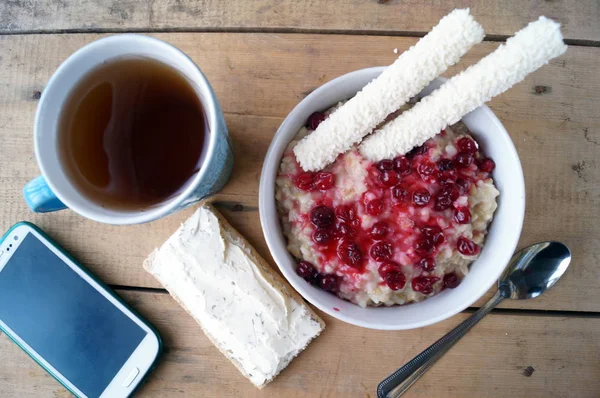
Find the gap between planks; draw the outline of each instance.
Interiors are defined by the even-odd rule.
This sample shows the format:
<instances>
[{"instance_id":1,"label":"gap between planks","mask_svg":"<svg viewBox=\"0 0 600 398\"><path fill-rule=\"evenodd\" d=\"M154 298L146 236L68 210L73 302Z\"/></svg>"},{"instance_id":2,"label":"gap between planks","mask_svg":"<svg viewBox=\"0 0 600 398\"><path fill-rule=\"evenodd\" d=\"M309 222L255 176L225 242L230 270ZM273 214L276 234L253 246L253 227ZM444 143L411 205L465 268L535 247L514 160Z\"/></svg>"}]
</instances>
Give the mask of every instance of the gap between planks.
<instances>
[{"instance_id":1,"label":"gap between planks","mask_svg":"<svg viewBox=\"0 0 600 398\"><path fill-rule=\"evenodd\" d=\"M428 32L410 31L361 30L327 29L283 28L243 28L225 27L211 28L205 27L196 29L187 27L185 28L146 28L138 29L116 28L87 29L83 28L69 29L31 30L16 31L12 32L8 31L0 33L0 36L5 35L64 34L102 34L125 33L153 34L158 33L253 33L276 34L318 34L339 35L362 36L380 36L403 37L424 37ZM600 47L600 41L581 39L565 39L564 42L568 45L586 47ZM483 41L492 42L503 42L512 36L504 35L486 35Z\"/></svg>"},{"instance_id":2,"label":"gap between planks","mask_svg":"<svg viewBox=\"0 0 600 398\"><path fill-rule=\"evenodd\" d=\"M492 310L491 314L498 315L536 316L545 317L558 317L581 318L591 318L593 319L600 318L600 312L595 312L559 310L547 310L525 309L501 308L496 308ZM116 292L123 291L128 291L140 293L161 294L169 294L167 290L162 288L156 288L116 285L110 285L108 286ZM479 309L479 307L469 307L460 313L473 313Z\"/></svg>"}]
</instances>

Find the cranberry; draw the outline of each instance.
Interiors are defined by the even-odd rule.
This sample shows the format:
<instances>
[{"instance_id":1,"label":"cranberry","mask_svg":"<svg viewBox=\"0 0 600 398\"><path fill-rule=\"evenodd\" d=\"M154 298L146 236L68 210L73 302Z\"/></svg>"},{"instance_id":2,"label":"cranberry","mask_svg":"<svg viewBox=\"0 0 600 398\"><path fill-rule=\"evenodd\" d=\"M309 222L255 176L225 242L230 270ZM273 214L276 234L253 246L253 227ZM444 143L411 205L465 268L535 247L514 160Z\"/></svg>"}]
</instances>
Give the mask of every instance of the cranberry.
<instances>
[{"instance_id":1,"label":"cranberry","mask_svg":"<svg viewBox=\"0 0 600 398\"><path fill-rule=\"evenodd\" d=\"M346 237L350 238L356 236L356 230L346 222L341 222L337 224L336 229L338 236L342 237Z\"/></svg>"},{"instance_id":2,"label":"cranberry","mask_svg":"<svg viewBox=\"0 0 600 398\"><path fill-rule=\"evenodd\" d=\"M459 191L455 184L445 184L440 190L438 194L440 196L448 196L453 201L457 199L460 195Z\"/></svg>"},{"instance_id":3,"label":"cranberry","mask_svg":"<svg viewBox=\"0 0 600 398\"><path fill-rule=\"evenodd\" d=\"M413 193L412 197L413 203L417 206L422 207L427 205L430 201L430 193L425 189L421 189L414 192Z\"/></svg>"},{"instance_id":4,"label":"cranberry","mask_svg":"<svg viewBox=\"0 0 600 398\"><path fill-rule=\"evenodd\" d=\"M382 213L383 212L384 204L382 200L380 199L373 199L369 201L368 201L366 205L366 212L372 216L376 216Z\"/></svg>"},{"instance_id":5,"label":"cranberry","mask_svg":"<svg viewBox=\"0 0 600 398\"><path fill-rule=\"evenodd\" d=\"M338 246L337 251L338 257L346 264L357 269L361 267L362 261L362 254L358 245L354 242L342 241Z\"/></svg>"},{"instance_id":6,"label":"cranberry","mask_svg":"<svg viewBox=\"0 0 600 398\"><path fill-rule=\"evenodd\" d=\"M466 256L472 256L478 254L480 250L480 247L472 241L466 238L462 237L460 237L457 242L457 248L460 253Z\"/></svg>"},{"instance_id":7,"label":"cranberry","mask_svg":"<svg viewBox=\"0 0 600 398\"><path fill-rule=\"evenodd\" d=\"M408 159L404 156L400 156L395 158L393 162L394 166L393 165L394 170L403 175L405 175L410 174L411 170L411 163L409 159Z\"/></svg>"},{"instance_id":8,"label":"cranberry","mask_svg":"<svg viewBox=\"0 0 600 398\"><path fill-rule=\"evenodd\" d=\"M381 239L385 237L388 234L389 230L388 224L385 222L378 222L374 224L370 230L369 235L374 239Z\"/></svg>"},{"instance_id":9,"label":"cranberry","mask_svg":"<svg viewBox=\"0 0 600 398\"><path fill-rule=\"evenodd\" d=\"M385 281L389 288L394 291L402 289L405 285L406 281L406 276L402 273L390 273L385 279Z\"/></svg>"},{"instance_id":10,"label":"cranberry","mask_svg":"<svg viewBox=\"0 0 600 398\"><path fill-rule=\"evenodd\" d=\"M433 240L435 245L438 246L442 244L446 241L445 235L441 232L439 233L438 233L433 236Z\"/></svg>"},{"instance_id":11,"label":"cranberry","mask_svg":"<svg viewBox=\"0 0 600 398\"><path fill-rule=\"evenodd\" d=\"M462 152L463 152L472 154L476 152L478 148L476 143L475 142L475 141L468 137L462 137L457 140L456 145L461 153Z\"/></svg>"},{"instance_id":12,"label":"cranberry","mask_svg":"<svg viewBox=\"0 0 600 398\"><path fill-rule=\"evenodd\" d=\"M385 170L379 175L379 179L383 185L390 187L392 187L398 184L400 180L399 174L392 170Z\"/></svg>"},{"instance_id":13,"label":"cranberry","mask_svg":"<svg viewBox=\"0 0 600 398\"><path fill-rule=\"evenodd\" d=\"M454 213L453 220L459 224L468 224L471 220L471 214L470 210L466 207L459 207L454 210Z\"/></svg>"},{"instance_id":14,"label":"cranberry","mask_svg":"<svg viewBox=\"0 0 600 398\"><path fill-rule=\"evenodd\" d=\"M304 261L300 261L297 266L296 269L296 273L301 277L307 281L309 282L313 282L317 276L318 274L317 270L314 267L310 262Z\"/></svg>"},{"instance_id":15,"label":"cranberry","mask_svg":"<svg viewBox=\"0 0 600 398\"><path fill-rule=\"evenodd\" d=\"M442 233L442 229L439 226L435 225L433 226L426 226L421 228L421 231L425 236L433 238L435 236L441 233Z\"/></svg>"},{"instance_id":16,"label":"cranberry","mask_svg":"<svg viewBox=\"0 0 600 398\"><path fill-rule=\"evenodd\" d=\"M432 240L435 245L438 246L445 242L445 237L443 233L441 228L439 226L435 225L436 226L428 226L421 228L422 234L431 240Z\"/></svg>"},{"instance_id":17,"label":"cranberry","mask_svg":"<svg viewBox=\"0 0 600 398\"><path fill-rule=\"evenodd\" d=\"M379 274L391 290L398 290L402 289L405 285L406 279L405 275L401 272L401 268L399 264L392 261L388 261L380 266L378 270Z\"/></svg>"},{"instance_id":18,"label":"cranberry","mask_svg":"<svg viewBox=\"0 0 600 398\"><path fill-rule=\"evenodd\" d=\"M315 186L314 183L315 174L311 172L303 172L296 177L294 181L296 187L300 189L305 191L309 191L313 190Z\"/></svg>"},{"instance_id":19,"label":"cranberry","mask_svg":"<svg viewBox=\"0 0 600 398\"><path fill-rule=\"evenodd\" d=\"M422 236L417 239L413 245L415 251L419 256L425 257L429 255L433 252L434 248L434 242L432 237Z\"/></svg>"},{"instance_id":20,"label":"cranberry","mask_svg":"<svg viewBox=\"0 0 600 398\"><path fill-rule=\"evenodd\" d=\"M320 245L326 245L331 239L331 234L329 230L325 229L316 229L312 236L313 241Z\"/></svg>"},{"instance_id":21,"label":"cranberry","mask_svg":"<svg viewBox=\"0 0 600 398\"><path fill-rule=\"evenodd\" d=\"M423 270L428 271L432 271L435 269L436 265L435 260L431 257L427 257L420 260L419 265Z\"/></svg>"},{"instance_id":22,"label":"cranberry","mask_svg":"<svg viewBox=\"0 0 600 398\"><path fill-rule=\"evenodd\" d=\"M339 220L347 222L351 222L355 220L356 218L356 212L353 206L349 205L341 205L343 206L338 206L336 209L336 216Z\"/></svg>"},{"instance_id":23,"label":"cranberry","mask_svg":"<svg viewBox=\"0 0 600 398\"><path fill-rule=\"evenodd\" d=\"M468 179L460 178L459 177L456 181L456 185L460 188L461 192L466 193L468 193L471 183Z\"/></svg>"},{"instance_id":24,"label":"cranberry","mask_svg":"<svg viewBox=\"0 0 600 398\"><path fill-rule=\"evenodd\" d=\"M441 184L445 185L448 184L455 183L457 179L457 172L454 170L446 170L442 172L442 173L439 180Z\"/></svg>"},{"instance_id":25,"label":"cranberry","mask_svg":"<svg viewBox=\"0 0 600 398\"><path fill-rule=\"evenodd\" d=\"M393 248L391 244L386 242L375 242L371 247L369 253L372 258L377 261L384 261L390 259L393 253Z\"/></svg>"},{"instance_id":26,"label":"cranberry","mask_svg":"<svg viewBox=\"0 0 600 398\"><path fill-rule=\"evenodd\" d=\"M448 159L440 159L442 160L438 161L438 167L439 171L443 172L447 170L451 170L454 169L454 164L452 160Z\"/></svg>"},{"instance_id":27,"label":"cranberry","mask_svg":"<svg viewBox=\"0 0 600 398\"><path fill-rule=\"evenodd\" d=\"M418 165L417 168L417 172L421 178L421 179L425 180L434 173L435 169L435 166L430 162L425 162L423 163Z\"/></svg>"},{"instance_id":28,"label":"cranberry","mask_svg":"<svg viewBox=\"0 0 600 398\"><path fill-rule=\"evenodd\" d=\"M377 163L376 167L379 171L392 170L394 166L394 164L392 160L386 159Z\"/></svg>"},{"instance_id":29,"label":"cranberry","mask_svg":"<svg viewBox=\"0 0 600 398\"><path fill-rule=\"evenodd\" d=\"M441 278L430 276L418 276L412 280L412 287L414 291L423 293L423 294L427 295L433 292L433 284L437 282Z\"/></svg>"},{"instance_id":30,"label":"cranberry","mask_svg":"<svg viewBox=\"0 0 600 398\"><path fill-rule=\"evenodd\" d=\"M325 114L321 112L315 112L309 116L307 123L308 127L312 130L316 130L317 128L326 118Z\"/></svg>"},{"instance_id":31,"label":"cranberry","mask_svg":"<svg viewBox=\"0 0 600 398\"><path fill-rule=\"evenodd\" d=\"M401 266L397 263L393 261L386 261L378 268L378 272L381 277L385 279L388 274L392 273L397 273L401 272Z\"/></svg>"},{"instance_id":32,"label":"cranberry","mask_svg":"<svg viewBox=\"0 0 600 398\"><path fill-rule=\"evenodd\" d=\"M333 226L334 222L334 214L332 210L328 207L324 205L320 205L312 209L310 215L311 221L317 228L321 228L325 229Z\"/></svg>"},{"instance_id":33,"label":"cranberry","mask_svg":"<svg viewBox=\"0 0 600 398\"><path fill-rule=\"evenodd\" d=\"M437 211L443 211L447 209L451 206L452 202L452 200L450 196L442 195L438 194L435 201L434 208Z\"/></svg>"},{"instance_id":34,"label":"cranberry","mask_svg":"<svg viewBox=\"0 0 600 398\"><path fill-rule=\"evenodd\" d=\"M332 173L328 172L320 172L316 174L315 179L315 183L316 187L320 190L327 190L333 187L335 183L335 177Z\"/></svg>"},{"instance_id":35,"label":"cranberry","mask_svg":"<svg viewBox=\"0 0 600 398\"><path fill-rule=\"evenodd\" d=\"M434 246L438 246L445 242L446 238L443 233L441 228L436 225L433 226L420 228L422 233L424 237L431 242Z\"/></svg>"},{"instance_id":36,"label":"cranberry","mask_svg":"<svg viewBox=\"0 0 600 398\"><path fill-rule=\"evenodd\" d=\"M451 273L444 275L443 280L444 286L448 288L455 288L459 285L460 281L458 277L455 273Z\"/></svg>"},{"instance_id":37,"label":"cranberry","mask_svg":"<svg viewBox=\"0 0 600 398\"><path fill-rule=\"evenodd\" d=\"M470 153L464 152L460 152L456 155L455 160L455 164L457 168L465 168L472 164L473 160L473 155Z\"/></svg>"},{"instance_id":38,"label":"cranberry","mask_svg":"<svg viewBox=\"0 0 600 398\"><path fill-rule=\"evenodd\" d=\"M455 184L445 184L440 190L437 194L434 206L435 211L443 211L447 209L451 206L452 202L458 198L460 194Z\"/></svg>"},{"instance_id":39,"label":"cranberry","mask_svg":"<svg viewBox=\"0 0 600 398\"><path fill-rule=\"evenodd\" d=\"M488 158L484 158L486 159L481 160L479 164L479 169L484 172L488 172L488 173L493 171L495 167L495 163L492 159Z\"/></svg>"},{"instance_id":40,"label":"cranberry","mask_svg":"<svg viewBox=\"0 0 600 398\"><path fill-rule=\"evenodd\" d=\"M407 190L401 187L397 187L392 188L392 194L394 201L397 205L406 206L409 202L409 194Z\"/></svg>"},{"instance_id":41,"label":"cranberry","mask_svg":"<svg viewBox=\"0 0 600 398\"><path fill-rule=\"evenodd\" d=\"M406 154L406 157L410 159L411 159L419 155L422 155L426 153L428 149L426 145L424 144L420 146L414 148Z\"/></svg>"},{"instance_id":42,"label":"cranberry","mask_svg":"<svg viewBox=\"0 0 600 398\"><path fill-rule=\"evenodd\" d=\"M335 293L338 289L339 282L339 278L335 275L331 274L326 274L328 275L319 275L318 278L318 284L323 290Z\"/></svg>"}]
</instances>

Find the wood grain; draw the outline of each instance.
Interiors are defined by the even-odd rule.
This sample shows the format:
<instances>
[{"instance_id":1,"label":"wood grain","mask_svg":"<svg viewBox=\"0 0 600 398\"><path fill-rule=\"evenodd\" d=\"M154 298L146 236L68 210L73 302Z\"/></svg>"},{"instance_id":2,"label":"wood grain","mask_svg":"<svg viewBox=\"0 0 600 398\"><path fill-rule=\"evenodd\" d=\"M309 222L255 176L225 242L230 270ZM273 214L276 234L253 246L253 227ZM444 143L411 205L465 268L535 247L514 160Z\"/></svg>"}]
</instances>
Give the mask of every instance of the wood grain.
<instances>
[{"instance_id":1,"label":"wood grain","mask_svg":"<svg viewBox=\"0 0 600 398\"><path fill-rule=\"evenodd\" d=\"M567 0L561 1L481 0L423 1L409 0L340 0L336 1L318 0L305 1L283 0L255 0L251 1L219 0L154 0L150 1L118 0L101 1L93 0L50 0L46 1L11 0L0 2L0 32L19 32L78 31L86 32L134 30L147 31L164 29L225 31L230 30L267 30L333 32L353 32L402 34L427 32L445 15L455 8L470 7L474 16L484 27L488 35L510 35L542 14L562 23L566 38L593 41L600 41L600 4L595 0Z\"/></svg>"},{"instance_id":2,"label":"wood grain","mask_svg":"<svg viewBox=\"0 0 600 398\"><path fill-rule=\"evenodd\" d=\"M139 392L139 397L228 397L337 397L341 396L374 398L377 384L386 376L436 340L466 317L462 314L430 327L408 331L373 331L351 326L323 315L328 328L287 369L262 391L256 390L210 342L191 318L166 294L120 292L122 296L158 328L165 340L166 353L155 371ZM492 314L485 319L436 364L407 394L406 398L453 397L596 397L600 387L600 360L597 354L600 349L600 318L567 318L551 316L501 315ZM0 366L0 396L7 398L42 396L67 397L67 392L4 336L0 336L0 357L12 366Z\"/></svg>"},{"instance_id":3,"label":"wood grain","mask_svg":"<svg viewBox=\"0 0 600 398\"><path fill-rule=\"evenodd\" d=\"M600 163L600 115L597 111L600 100L600 49L571 46L565 55L546 66L506 93L493 100L490 105L512 136L522 161L527 185L527 213L520 246L548 239L561 240L570 246L574 254L573 264L567 274L553 290L536 300L504 303L505 307L587 311L600 311L600 273L597 240L600 235ZM271 138L286 114L310 91L336 76L361 68L392 63L395 49L405 50L417 40L412 38L289 34L199 34L170 33L155 35L181 48L199 64L211 82L223 107L234 144L236 163L232 180L214 199L228 218L266 258L270 259L260 227L257 208L260 168ZM86 220L70 211L39 215L28 212L21 195L22 186L39 172L33 155L32 128L37 99L54 70L71 52L102 35L86 34L0 36L0 201L4 204L0 212L0 230L20 220L33 221L46 230L106 282L115 285L158 287L158 283L142 270L142 261L152 249L163 242L193 210L187 210L150 224L122 227L103 225ZM497 43L484 43L476 47L445 75L452 75L493 50Z\"/></svg>"}]
</instances>

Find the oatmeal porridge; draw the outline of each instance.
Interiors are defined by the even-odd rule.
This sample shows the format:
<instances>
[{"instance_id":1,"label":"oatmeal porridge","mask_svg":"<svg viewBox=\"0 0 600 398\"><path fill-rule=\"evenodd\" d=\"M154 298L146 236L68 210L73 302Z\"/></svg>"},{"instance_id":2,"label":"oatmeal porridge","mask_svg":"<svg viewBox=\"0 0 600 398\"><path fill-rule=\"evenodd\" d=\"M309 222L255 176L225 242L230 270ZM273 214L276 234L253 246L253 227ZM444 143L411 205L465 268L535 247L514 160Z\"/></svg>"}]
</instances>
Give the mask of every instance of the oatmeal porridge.
<instances>
[{"instance_id":1,"label":"oatmeal porridge","mask_svg":"<svg viewBox=\"0 0 600 398\"><path fill-rule=\"evenodd\" d=\"M464 124L460 122L446 129L406 155L374 163L361 156L356 147L338 157L335 162L318 172L304 172L296 161L293 150L298 140L313 131L327 116L322 113L314 113L285 150L276 181L276 200L288 249L298 260L296 272L307 281L363 307L370 306L404 304L423 300L447 288L456 288L469 270L469 266L477 257L483 245L489 224L495 211L498 192L490 176L495 165L492 159L486 158Z\"/></svg>"}]
</instances>

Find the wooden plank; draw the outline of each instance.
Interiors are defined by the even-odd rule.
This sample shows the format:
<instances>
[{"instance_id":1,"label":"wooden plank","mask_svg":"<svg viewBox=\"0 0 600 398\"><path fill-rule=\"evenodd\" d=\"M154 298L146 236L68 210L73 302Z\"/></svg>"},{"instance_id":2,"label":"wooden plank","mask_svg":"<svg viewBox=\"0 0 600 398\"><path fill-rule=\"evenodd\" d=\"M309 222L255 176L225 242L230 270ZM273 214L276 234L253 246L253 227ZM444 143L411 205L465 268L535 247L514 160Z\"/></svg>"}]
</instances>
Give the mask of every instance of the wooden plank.
<instances>
[{"instance_id":1,"label":"wooden plank","mask_svg":"<svg viewBox=\"0 0 600 398\"><path fill-rule=\"evenodd\" d=\"M465 313L431 327L407 331L373 331L348 325L323 314L328 329L273 382L261 391L252 386L209 341L192 319L166 294L121 292L122 296L144 315L159 329L165 340L166 354L139 393L142 397L182 396L193 397L235 396L242 397L375 397L376 385L385 377L467 317ZM597 354L600 349L600 319L519 315L492 315L485 319L434 366L409 392L405 397L596 397L600 387L600 360ZM39 396L68 396L65 390L3 335L0 339L0 355L7 366L0 367L0 395L5 398ZM528 378L523 372L530 366L534 371Z\"/></svg>"},{"instance_id":2,"label":"wooden plank","mask_svg":"<svg viewBox=\"0 0 600 398\"><path fill-rule=\"evenodd\" d=\"M522 160L527 186L527 211L521 246L548 239L562 240L573 249L574 261L568 273L552 291L537 300L503 303L507 307L587 311L600 311L600 271L596 246L600 230L600 215L597 210L600 203L600 115L596 112L600 98L599 49L571 46L567 53L489 104L511 133ZM235 147L236 165L232 179L223 192L214 198L234 225L269 259L268 252L260 227L257 209L260 168L271 138L285 115L311 90L341 74L364 67L389 64L395 56L393 49L405 50L417 40L411 38L286 34L172 34L155 35L181 48L201 66L213 85L223 107ZM22 185L38 173L34 158L31 132L37 97L55 68L73 51L101 35L48 35L4 36L0 38L0 198L3 204L0 214L0 230L23 219L35 222L55 237L104 280L115 285L158 287L157 282L142 270L141 263L149 252L164 241L192 211L188 210L149 224L123 227L103 225L88 221L69 211L40 215L29 213L21 197ZM455 73L494 49L497 44L485 43L474 48L448 75ZM237 203L243 204L243 211L234 211Z\"/></svg>"},{"instance_id":3,"label":"wooden plank","mask_svg":"<svg viewBox=\"0 0 600 398\"><path fill-rule=\"evenodd\" d=\"M484 27L488 35L510 35L542 14L563 23L565 38L600 41L600 4L594 0L540 1L504 0L462 0L426 2L397 0L341 0L337 1L315 0L309 2L266 0L248 1L194 0L189 1L171 0L137 1L53 0L41 1L13 0L0 3L0 32L42 32L67 30L87 32L131 30L142 31L166 29L191 30L278 30L382 33L399 34L427 32L445 15L455 8L470 7L473 14Z\"/></svg>"}]
</instances>

